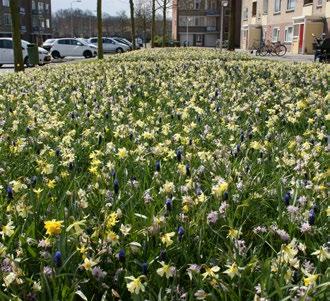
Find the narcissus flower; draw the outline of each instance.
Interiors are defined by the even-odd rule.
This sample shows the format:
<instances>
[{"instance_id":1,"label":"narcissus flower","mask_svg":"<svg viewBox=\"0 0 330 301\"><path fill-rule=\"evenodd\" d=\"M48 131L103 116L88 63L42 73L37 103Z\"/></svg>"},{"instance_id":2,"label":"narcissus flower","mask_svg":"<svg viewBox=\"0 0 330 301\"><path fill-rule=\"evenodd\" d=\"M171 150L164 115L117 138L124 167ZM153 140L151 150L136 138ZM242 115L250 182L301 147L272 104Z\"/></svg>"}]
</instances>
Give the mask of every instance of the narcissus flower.
<instances>
[{"instance_id":1,"label":"narcissus flower","mask_svg":"<svg viewBox=\"0 0 330 301\"><path fill-rule=\"evenodd\" d=\"M239 270L237 265L235 262L231 265L226 267L228 267L229 268L222 273L228 274L231 279L235 278L234 277L239 275Z\"/></svg>"},{"instance_id":2,"label":"narcissus flower","mask_svg":"<svg viewBox=\"0 0 330 301\"><path fill-rule=\"evenodd\" d=\"M203 276L203 280L208 277L213 278L217 278L219 277L217 273L221 270L220 269L218 266L214 266L210 268L211 267L205 266L204 265L205 272L201 275Z\"/></svg>"},{"instance_id":3,"label":"narcissus flower","mask_svg":"<svg viewBox=\"0 0 330 301\"><path fill-rule=\"evenodd\" d=\"M225 191L226 192L228 190L228 186L229 186L227 182L223 181L220 181L220 182L213 186L212 189L212 194L216 196L217 197L222 197Z\"/></svg>"},{"instance_id":4,"label":"narcissus flower","mask_svg":"<svg viewBox=\"0 0 330 301\"><path fill-rule=\"evenodd\" d=\"M166 245L166 247L168 247L173 244L173 240L171 239L174 235L175 237L175 232L168 232L170 233L165 233L161 238L162 243Z\"/></svg>"},{"instance_id":5,"label":"narcissus flower","mask_svg":"<svg viewBox=\"0 0 330 301\"><path fill-rule=\"evenodd\" d=\"M59 235L61 232L62 225L63 221L58 221L54 219L53 220L49 220L44 222L44 227L46 230L46 234L51 235Z\"/></svg>"},{"instance_id":6,"label":"narcissus flower","mask_svg":"<svg viewBox=\"0 0 330 301\"><path fill-rule=\"evenodd\" d=\"M320 246L322 247L318 250L312 253L312 255L318 256L316 257L318 258L320 262L327 261L325 260L330 259L330 253L329 253L327 248L323 246Z\"/></svg>"},{"instance_id":7,"label":"narcissus flower","mask_svg":"<svg viewBox=\"0 0 330 301\"><path fill-rule=\"evenodd\" d=\"M136 278L132 276L128 276L130 277L125 277L125 279L132 280L128 283L127 284L127 288L130 293L135 294L139 294L141 290L144 293L146 284L144 283L140 280L144 278L144 276L140 276Z\"/></svg>"},{"instance_id":8,"label":"narcissus flower","mask_svg":"<svg viewBox=\"0 0 330 301\"><path fill-rule=\"evenodd\" d=\"M167 264L164 263L166 262L161 262L159 263L163 266L162 267L157 269L157 274L161 276L161 277L165 276L168 279L174 276L176 272L176 270L174 266L171 266Z\"/></svg>"}]
</instances>

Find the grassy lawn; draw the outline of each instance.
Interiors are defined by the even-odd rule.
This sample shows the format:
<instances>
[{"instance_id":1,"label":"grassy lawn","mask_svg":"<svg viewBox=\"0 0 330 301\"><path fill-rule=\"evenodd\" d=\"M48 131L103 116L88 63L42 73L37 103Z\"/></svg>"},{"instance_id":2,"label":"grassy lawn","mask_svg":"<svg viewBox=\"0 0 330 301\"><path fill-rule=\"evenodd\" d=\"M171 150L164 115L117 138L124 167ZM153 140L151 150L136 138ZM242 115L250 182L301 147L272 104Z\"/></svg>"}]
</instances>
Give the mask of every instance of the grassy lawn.
<instances>
[{"instance_id":1,"label":"grassy lawn","mask_svg":"<svg viewBox=\"0 0 330 301\"><path fill-rule=\"evenodd\" d=\"M246 300L325 300L329 282L329 246L327 238L330 211L327 200L329 169L329 157L327 153L327 134L329 123L327 108L329 103L327 67L323 65L285 63L257 60L240 53L220 53L214 50L186 49L146 50L108 57L105 61L62 65L33 70L25 74L10 74L0 78L0 244L0 300Z\"/></svg>"}]
</instances>

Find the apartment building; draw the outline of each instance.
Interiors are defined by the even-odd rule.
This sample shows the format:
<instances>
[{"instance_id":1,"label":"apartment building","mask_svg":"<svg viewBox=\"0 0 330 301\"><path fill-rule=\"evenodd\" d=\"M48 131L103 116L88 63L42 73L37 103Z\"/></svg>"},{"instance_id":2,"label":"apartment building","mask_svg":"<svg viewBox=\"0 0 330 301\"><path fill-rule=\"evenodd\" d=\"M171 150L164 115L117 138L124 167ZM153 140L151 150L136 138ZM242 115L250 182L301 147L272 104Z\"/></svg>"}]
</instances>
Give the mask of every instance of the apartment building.
<instances>
[{"instance_id":1,"label":"apartment building","mask_svg":"<svg viewBox=\"0 0 330 301\"><path fill-rule=\"evenodd\" d=\"M319 35L322 33L329 35L330 13L330 0L243 0L242 6L241 41L241 49L250 49L259 44L262 40L275 42L278 41L285 43L289 51L296 54L309 54L313 53L313 38L312 34Z\"/></svg>"},{"instance_id":2,"label":"apartment building","mask_svg":"<svg viewBox=\"0 0 330 301\"><path fill-rule=\"evenodd\" d=\"M231 0L229 1L229 7L224 7L223 28L220 28L221 6L221 0L173 0L172 13L172 38L179 41L183 44L188 42L192 46L198 46L215 47L217 39L220 37L220 30L222 30L224 43L228 42L229 20L231 11L230 4ZM237 2L236 7L237 12L236 15L236 46L239 47L240 39L241 4L241 0L233 0Z\"/></svg>"},{"instance_id":3,"label":"apartment building","mask_svg":"<svg viewBox=\"0 0 330 301\"><path fill-rule=\"evenodd\" d=\"M43 41L52 36L51 19L51 0L20 0L20 20L22 39L39 44L42 44ZM11 37L11 17L10 10L9 6L10 0L0 0L0 37Z\"/></svg>"}]
</instances>

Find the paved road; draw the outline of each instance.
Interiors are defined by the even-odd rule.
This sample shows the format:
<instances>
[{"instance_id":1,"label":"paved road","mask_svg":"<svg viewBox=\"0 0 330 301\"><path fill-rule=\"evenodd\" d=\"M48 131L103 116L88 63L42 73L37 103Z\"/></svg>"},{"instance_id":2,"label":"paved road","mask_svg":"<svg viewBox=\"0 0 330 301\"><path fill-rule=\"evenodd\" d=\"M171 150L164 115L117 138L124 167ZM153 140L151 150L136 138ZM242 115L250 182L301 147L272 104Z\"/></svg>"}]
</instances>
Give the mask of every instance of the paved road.
<instances>
[{"instance_id":1,"label":"paved road","mask_svg":"<svg viewBox=\"0 0 330 301\"><path fill-rule=\"evenodd\" d=\"M269 56L262 57L260 56L256 56L253 54L250 55L257 58L280 61L297 62L309 62L309 63L313 62L315 56L311 55L294 55L289 53L284 56L285 57ZM0 69L0 76L5 73L14 72L14 70L13 66L7 65L6 65L1 68ZM84 59L83 57L66 57L65 60L58 61L58 63L72 62L81 60L85 60Z\"/></svg>"}]
</instances>

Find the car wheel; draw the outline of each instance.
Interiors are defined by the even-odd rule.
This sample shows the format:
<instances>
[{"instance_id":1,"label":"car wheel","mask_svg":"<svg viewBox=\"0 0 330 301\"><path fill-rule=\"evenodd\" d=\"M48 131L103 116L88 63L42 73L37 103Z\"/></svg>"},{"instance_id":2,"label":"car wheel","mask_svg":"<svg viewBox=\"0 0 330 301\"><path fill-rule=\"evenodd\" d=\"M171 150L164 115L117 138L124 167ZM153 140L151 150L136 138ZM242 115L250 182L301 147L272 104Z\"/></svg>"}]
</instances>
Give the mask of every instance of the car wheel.
<instances>
[{"instance_id":1,"label":"car wheel","mask_svg":"<svg viewBox=\"0 0 330 301\"><path fill-rule=\"evenodd\" d=\"M58 59L61 58L60 53L59 52L55 50L55 52L54 50L51 54L54 59Z\"/></svg>"},{"instance_id":2,"label":"car wheel","mask_svg":"<svg viewBox=\"0 0 330 301\"><path fill-rule=\"evenodd\" d=\"M34 67L34 64L30 64L29 59L28 61L28 57L27 56L24 60L24 66L25 64L27 68Z\"/></svg>"},{"instance_id":3,"label":"car wheel","mask_svg":"<svg viewBox=\"0 0 330 301\"><path fill-rule=\"evenodd\" d=\"M84 52L83 55L85 58L89 58L93 57L93 55L91 51L88 50Z\"/></svg>"},{"instance_id":4,"label":"car wheel","mask_svg":"<svg viewBox=\"0 0 330 301\"><path fill-rule=\"evenodd\" d=\"M121 48L117 48L116 51L116 53L123 53L123 49Z\"/></svg>"},{"instance_id":5,"label":"car wheel","mask_svg":"<svg viewBox=\"0 0 330 301\"><path fill-rule=\"evenodd\" d=\"M0 68L4 65L0 64Z\"/></svg>"}]
</instances>

